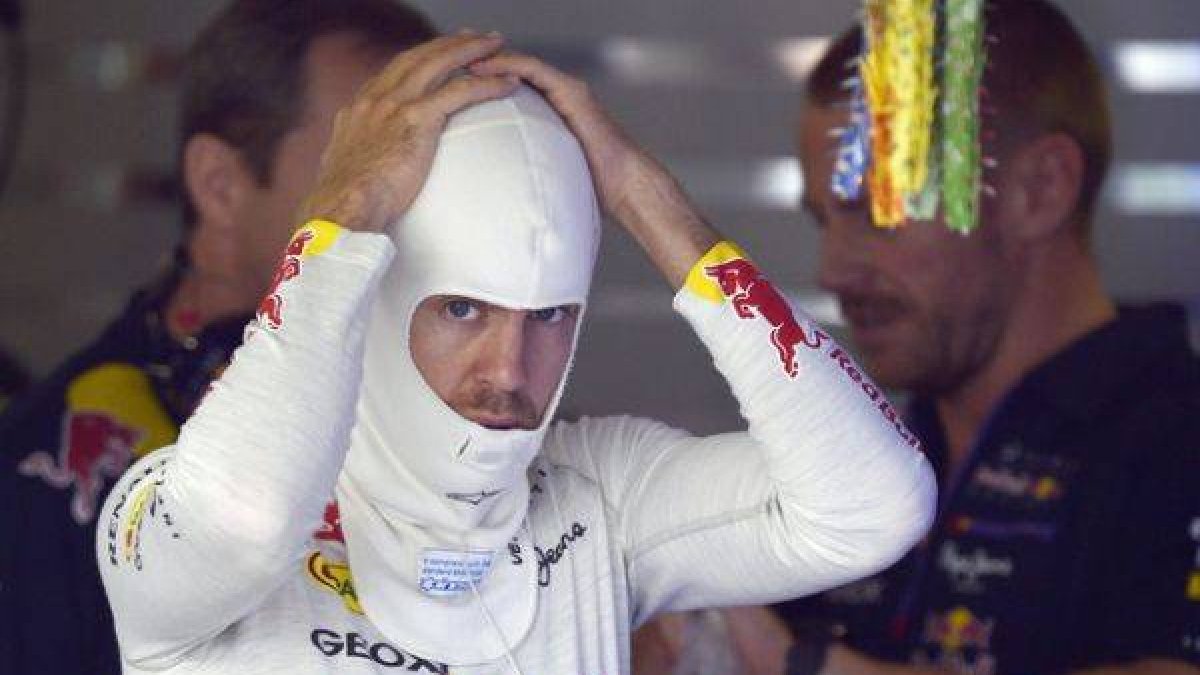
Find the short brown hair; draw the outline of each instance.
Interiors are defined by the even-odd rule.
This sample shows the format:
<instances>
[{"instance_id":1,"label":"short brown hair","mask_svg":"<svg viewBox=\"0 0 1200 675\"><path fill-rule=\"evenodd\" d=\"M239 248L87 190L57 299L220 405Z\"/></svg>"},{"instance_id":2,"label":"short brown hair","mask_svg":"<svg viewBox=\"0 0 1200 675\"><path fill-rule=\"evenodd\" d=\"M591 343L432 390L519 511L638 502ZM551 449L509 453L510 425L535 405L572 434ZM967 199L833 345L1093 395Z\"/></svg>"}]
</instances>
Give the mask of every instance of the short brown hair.
<instances>
[{"instance_id":1,"label":"short brown hair","mask_svg":"<svg viewBox=\"0 0 1200 675\"><path fill-rule=\"evenodd\" d=\"M281 139L294 127L303 111L306 85L305 60L311 43L322 36L346 31L362 37L366 46L389 54L435 37L436 31L424 16L408 6L389 0L235 0L204 29L187 53L183 67L180 124L180 153L188 140L199 133L213 134L237 148L261 185L270 185L272 164ZM188 193L183 189L185 225L191 225L196 217Z\"/></svg>"},{"instance_id":2,"label":"short brown hair","mask_svg":"<svg viewBox=\"0 0 1200 675\"><path fill-rule=\"evenodd\" d=\"M1018 137L1032 133L1065 133L1078 143L1084 156L1084 174L1079 198L1073 216L1086 237L1111 162L1112 136L1107 86L1093 53L1080 33L1058 8L1046 0L988 0L986 12L987 33L990 39L987 49L988 66L983 79L989 103L997 112L985 116L985 123L1002 136ZM848 63L861 53L861 29L856 27L843 33L828 50L807 80L806 93L809 103L826 108L840 102L846 96L843 84L850 74Z\"/></svg>"}]
</instances>

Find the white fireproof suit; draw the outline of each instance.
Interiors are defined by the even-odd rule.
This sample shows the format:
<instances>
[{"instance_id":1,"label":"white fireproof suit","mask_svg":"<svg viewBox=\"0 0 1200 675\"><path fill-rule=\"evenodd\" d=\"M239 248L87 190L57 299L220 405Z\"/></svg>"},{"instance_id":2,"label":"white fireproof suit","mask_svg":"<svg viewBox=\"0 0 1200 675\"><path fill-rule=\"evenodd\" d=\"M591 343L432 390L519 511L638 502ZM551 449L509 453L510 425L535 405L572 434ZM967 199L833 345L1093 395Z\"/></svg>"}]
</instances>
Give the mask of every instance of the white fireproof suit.
<instances>
[{"instance_id":1,"label":"white fireproof suit","mask_svg":"<svg viewBox=\"0 0 1200 675\"><path fill-rule=\"evenodd\" d=\"M778 306L770 315L752 304L770 286L760 277L725 289L688 282L673 303L709 351L740 404L748 430L701 439L654 421L632 417L592 418L549 426L539 452L519 480L521 503L512 537L492 548L422 545L400 562L352 540L366 525L343 529L331 500L365 513L372 509L338 481L350 446L363 375L364 345L371 308L396 249L390 237L322 225L305 228L288 253L295 261L277 288L281 302L252 325L245 343L174 445L145 457L119 481L99 517L97 550L127 673L368 673L397 671L465 674L610 675L630 672L629 632L656 613L709 606L763 603L809 594L868 575L894 562L924 534L931 520L936 491L929 466L887 402L834 341L802 315L786 326L802 335L791 364L781 362ZM412 603L392 603L380 589L391 565L420 589ZM453 497L468 507L504 498L483 492ZM401 531L442 543L418 521ZM383 517L374 527L392 531Z\"/></svg>"}]
</instances>

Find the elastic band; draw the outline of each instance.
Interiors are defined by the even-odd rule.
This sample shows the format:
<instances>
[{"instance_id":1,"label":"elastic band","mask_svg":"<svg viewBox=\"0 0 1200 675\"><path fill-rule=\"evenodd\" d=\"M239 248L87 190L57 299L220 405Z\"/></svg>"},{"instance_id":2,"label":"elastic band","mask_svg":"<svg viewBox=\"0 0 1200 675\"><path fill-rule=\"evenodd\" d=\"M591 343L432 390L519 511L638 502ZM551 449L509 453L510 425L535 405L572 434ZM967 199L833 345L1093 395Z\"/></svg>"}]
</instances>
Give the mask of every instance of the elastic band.
<instances>
[{"instance_id":1,"label":"elastic band","mask_svg":"<svg viewBox=\"0 0 1200 675\"><path fill-rule=\"evenodd\" d=\"M293 236L289 248L289 254L293 245L298 245L298 254L306 257L319 255L329 249L346 229L331 221L319 219L311 219L299 228Z\"/></svg>"}]
</instances>

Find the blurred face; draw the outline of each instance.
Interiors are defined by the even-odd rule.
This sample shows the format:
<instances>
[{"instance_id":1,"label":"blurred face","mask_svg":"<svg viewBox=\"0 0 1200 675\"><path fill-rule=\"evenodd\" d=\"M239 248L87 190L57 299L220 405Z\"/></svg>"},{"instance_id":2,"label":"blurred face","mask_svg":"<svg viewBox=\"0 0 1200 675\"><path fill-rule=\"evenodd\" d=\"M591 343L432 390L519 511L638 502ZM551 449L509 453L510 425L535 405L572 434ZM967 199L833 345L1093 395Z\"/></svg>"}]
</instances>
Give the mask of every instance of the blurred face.
<instances>
[{"instance_id":1,"label":"blurred face","mask_svg":"<svg viewBox=\"0 0 1200 675\"><path fill-rule=\"evenodd\" d=\"M881 385L934 394L954 389L986 365L995 352L1012 298L1014 275L996 233L997 228L989 226L985 203L984 225L967 238L950 231L939 222L911 222L896 231L874 228L867 199L843 203L832 194L830 183L837 140L830 132L845 123L844 111L808 106L802 118L799 145L805 188L804 206L820 230L819 285L836 296L855 344L868 371Z\"/></svg>"},{"instance_id":2,"label":"blurred face","mask_svg":"<svg viewBox=\"0 0 1200 675\"><path fill-rule=\"evenodd\" d=\"M564 375L573 346L578 308L573 306L528 310L512 310L476 300L454 296L431 296L420 303L413 317L410 342L415 365L431 389L450 407L463 417L485 427L497 429L533 429L538 427Z\"/></svg>"},{"instance_id":3,"label":"blurred face","mask_svg":"<svg viewBox=\"0 0 1200 675\"><path fill-rule=\"evenodd\" d=\"M300 223L295 222L298 206L315 184L322 154L331 136L333 120L339 110L349 103L360 86L386 64L387 58L362 47L360 38L351 33L335 33L315 39L309 47L305 63L306 87L303 109L293 128L282 138L273 161L271 179L266 186L254 184L242 206L239 218L252 226L239 228L246 235L240 246L247 254L245 262L258 283L248 301L256 302L265 290L285 246Z\"/></svg>"}]
</instances>

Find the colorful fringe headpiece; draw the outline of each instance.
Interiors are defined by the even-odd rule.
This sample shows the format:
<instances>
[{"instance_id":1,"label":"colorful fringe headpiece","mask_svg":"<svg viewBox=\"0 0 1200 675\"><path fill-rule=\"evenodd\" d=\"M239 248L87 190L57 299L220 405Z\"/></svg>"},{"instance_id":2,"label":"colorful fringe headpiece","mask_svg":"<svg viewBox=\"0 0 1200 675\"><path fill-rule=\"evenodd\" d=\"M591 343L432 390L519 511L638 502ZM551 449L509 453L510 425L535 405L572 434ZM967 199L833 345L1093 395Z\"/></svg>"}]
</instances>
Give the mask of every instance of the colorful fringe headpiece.
<instances>
[{"instance_id":1,"label":"colorful fringe headpiece","mask_svg":"<svg viewBox=\"0 0 1200 675\"><path fill-rule=\"evenodd\" d=\"M842 131L832 182L833 193L843 200L857 199L864 181L870 188L872 218L877 227L895 228L909 219L926 220L934 218L940 201L947 226L965 235L977 225L982 175L979 111L984 63L984 0L866 0L863 19L864 53L858 63L858 76L847 83L852 95L849 125ZM943 20L939 29L939 4Z\"/></svg>"}]
</instances>

